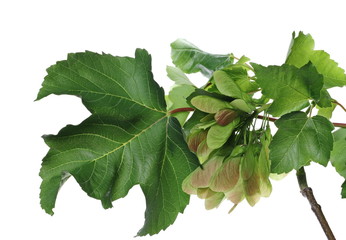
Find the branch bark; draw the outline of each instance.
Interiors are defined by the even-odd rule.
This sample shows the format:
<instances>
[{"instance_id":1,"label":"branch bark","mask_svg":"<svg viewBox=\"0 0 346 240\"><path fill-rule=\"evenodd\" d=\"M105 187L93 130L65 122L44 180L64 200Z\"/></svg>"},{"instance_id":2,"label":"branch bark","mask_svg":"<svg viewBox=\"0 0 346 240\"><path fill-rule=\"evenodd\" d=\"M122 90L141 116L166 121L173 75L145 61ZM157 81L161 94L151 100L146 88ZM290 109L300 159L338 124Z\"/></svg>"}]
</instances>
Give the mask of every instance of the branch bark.
<instances>
[{"instance_id":1,"label":"branch bark","mask_svg":"<svg viewBox=\"0 0 346 240\"><path fill-rule=\"evenodd\" d=\"M297 172L297 177L300 189L303 196L306 197L310 204L312 210L316 216L328 240L335 240L334 234L333 233L322 211L321 207L317 202L314 196L313 191L308 185L307 182L304 167L301 167Z\"/></svg>"}]
</instances>

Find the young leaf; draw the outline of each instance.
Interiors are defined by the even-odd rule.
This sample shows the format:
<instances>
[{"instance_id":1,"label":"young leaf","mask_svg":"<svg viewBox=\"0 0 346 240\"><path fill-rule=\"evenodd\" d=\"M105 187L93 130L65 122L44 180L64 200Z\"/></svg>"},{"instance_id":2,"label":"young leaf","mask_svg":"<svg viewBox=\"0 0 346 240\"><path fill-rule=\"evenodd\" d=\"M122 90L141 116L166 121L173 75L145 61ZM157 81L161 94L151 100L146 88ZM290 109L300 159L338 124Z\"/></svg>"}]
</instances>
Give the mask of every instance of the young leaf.
<instances>
[{"instance_id":1,"label":"young leaf","mask_svg":"<svg viewBox=\"0 0 346 240\"><path fill-rule=\"evenodd\" d=\"M334 140L335 141L345 140L346 138L346 130L345 128L342 128L338 129L339 130L333 132Z\"/></svg>"},{"instance_id":2,"label":"young leaf","mask_svg":"<svg viewBox=\"0 0 346 240\"><path fill-rule=\"evenodd\" d=\"M346 85L346 80L345 71L337 65L339 64L334 61L335 60L330 59L330 55L324 51L320 50L312 52L314 53L310 56L310 60L314 65L319 73L323 75L324 79L324 85L326 88L337 87L341 87Z\"/></svg>"},{"instance_id":3,"label":"young leaf","mask_svg":"<svg viewBox=\"0 0 346 240\"><path fill-rule=\"evenodd\" d=\"M346 181L344 181L344 182L341 187L342 187L341 197L344 198L346 198Z\"/></svg>"},{"instance_id":4,"label":"young leaf","mask_svg":"<svg viewBox=\"0 0 346 240\"><path fill-rule=\"evenodd\" d=\"M346 85L346 79L344 71L342 68L338 67L338 64L334 60L330 59L330 55L324 51L318 50L314 50L314 41L310 34L304 35L301 31L296 39L294 32L292 41L286 61L287 64L293 65L299 68L311 61L316 68L319 73L323 75L324 81L324 87L329 88L338 86L339 87Z\"/></svg>"},{"instance_id":5,"label":"young leaf","mask_svg":"<svg viewBox=\"0 0 346 240\"><path fill-rule=\"evenodd\" d=\"M220 92L225 95L231 97L245 100L246 102L250 102L250 98L248 94L242 91L242 90L232 78L232 75L230 75L226 72L221 70L214 72L214 79L217 87Z\"/></svg>"},{"instance_id":6,"label":"young leaf","mask_svg":"<svg viewBox=\"0 0 346 240\"><path fill-rule=\"evenodd\" d=\"M182 191L181 186L183 179L199 165L198 160L189 150L184 140L178 121L167 115L163 91L153 79L151 71L151 56L144 50L137 49L135 58L123 57L116 57L104 54L100 55L92 52L69 54L68 59L50 67L38 97L40 99L50 94L67 94L80 96L85 106L91 111L92 115L79 125L75 126L66 126L56 135L49 135L44 137L45 141L50 148L49 153L44 157L40 174L43 180L41 187L41 204L47 213L52 214L59 188L67 175L72 175L87 194L91 197L101 200L104 208L112 208L112 201L124 197L134 185L139 184L146 198L145 224L137 235L155 234L166 228L173 223L179 212L183 211L189 200L188 196Z\"/></svg>"},{"instance_id":7,"label":"young leaf","mask_svg":"<svg viewBox=\"0 0 346 240\"><path fill-rule=\"evenodd\" d=\"M298 170L300 167L308 165L310 161L314 161L324 166L327 165L333 145L333 137L331 133L334 127L327 119L321 116L308 117L304 112L294 112L285 115L275 122L275 124L278 128L277 132L274 136L270 145L270 149L271 171L274 173L287 173L294 169Z\"/></svg>"},{"instance_id":8,"label":"young leaf","mask_svg":"<svg viewBox=\"0 0 346 240\"><path fill-rule=\"evenodd\" d=\"M279 116L294 111L300 110L308 106L309 99L319 100L321 91L323 84L323 77L316 70L314 66L310 63L299 69L293 66L285 64L281 66L270 66L266 67L252 63L253 68L254 67L257 79L257 83L261 86L263 94L275 100L274 101L268 110L273 116Z\"/></svg>"},{"instance_id":9,"label":"young leaf","mask_svg":"<svg viewBox=\"0 0 346 240\"><path fill-rule=\"evenodd\" d=\"M333 151L332 149L330 160L332 164L335 168L338 173L345 178L346 178L346 129L342 128L333 133L335 141L334 142Z\"/></svg>"},{"instance_id":10,"label":"young leaf","mask_svg":"<svg viewBox=\"0 0 346 240\"><path fill-rule=\"evenodd\" d=\"M293 65L299 68L303 66L308 63L310 59L310 55L313 53L314 47L314 41L311 35L309 34L305 35L303 32L299 32L299 33L298 37L295 37L295 32L293 32L292 37L292 39L286 61L287 64Z\"/></svg>"},{"instance_id":11,"label":"young leaf","mask_svg":"<svg viewBox=\"0 0 346 240\"><path fill-rule=\"evenodd\" d=\"M333 146L333 150L331 153L330 161L335 168L338 173L345 178L346 178L346 139L343 140L335 141Z\"/></svg>"},{"instance_id":12,"label":"young leaf","mask_svg":"<svg viewBox=\"0 0 346 240\"><path fill-rule=\"evenodd\" d=\"M191 43L183 39L179 39L172 43L171 44L171 55L173 63L185 73L193 73L200 72L206 76L211 78L212 73L216 70L220 69L233 63L233 59L228 55L211 54L203 51Z\"/></svg>"},{"instance_id":13,"label":"young leaf","mask_svg":"<svg viewBox=\"0 0 346 240\"><path fill-rule=\"evenodd\" d=\"M178 68L170 66L167 66L166 68L167 76L178 85L189 85L194 86L194 85L182 71Z\"/></svg>"},{"instance_id":14,"label":"young leaf","mask_svg":"<svg viewBox=\"0 0 346 240\"><path fill-rule=\"evenodd\" d=\"M191 106L187 103L186 99L195 89L195 87L190 85L175 85L170 91L168 97L167 95L168 100L172 103L167 110L170 111L179 108L189 107ZM189 114L189 112L179 112L172 115L178 119L181 125L183 125L187 118Z\"/></svg>"},{"instance_id":15,"label":"young leaf","mask_svg":"<svg viewBox=\"0 0 346 240\"><path fill-rule=\"evenodd\" d=\"M317 106L318 111L318 115L322 116L328 119L330 119L332 116L332 114L334 110L337 105L334 103L333 102L331 107L320 108L322 107Z\"/></svg>"}]
</instances>

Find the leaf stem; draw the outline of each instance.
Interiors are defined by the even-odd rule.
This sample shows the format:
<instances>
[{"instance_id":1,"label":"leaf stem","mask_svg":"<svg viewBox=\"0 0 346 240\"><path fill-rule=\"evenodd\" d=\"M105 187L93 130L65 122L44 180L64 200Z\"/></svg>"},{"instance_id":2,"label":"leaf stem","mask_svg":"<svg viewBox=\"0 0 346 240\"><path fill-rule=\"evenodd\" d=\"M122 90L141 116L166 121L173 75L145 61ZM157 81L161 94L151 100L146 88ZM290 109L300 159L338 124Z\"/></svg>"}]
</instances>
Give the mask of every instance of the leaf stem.
<instances>
[{"instance_id":1,"label":"leaf stem","mask_svg":"<svg viewBox=\"0 0 346 240\"><path fill-rule=\"evenodd\" d=\"M334 234L333 233L322 211L321 207L317 202L314 196L312 189L308 186L305 172L304 167L303 167L298 170L296 174L300 189L303 196L306 197L310 204L312 210L316 216L328 240L335 240Z\"/></svg>"},{"instance_id":2,"label":"leaf stem","mask_svg":"<svg viewBox=\"0 0 346 240\"><path fill-rule=\"evenodd\" d=\"M261 115L256 116L260 119L266 119L272 122L274 122L279 119L277 118L269 117L265 117ZM346 128L346 123L333 123L335 122L331 123L336 127Z\"/></svg>"},{"instance_id":3,"label":"leaf stem","mask_svg":"<svg viewBox=\"0 0 346 240\"><path fill-rule=\"evenodd\" d=\"M346 109L342 104L335 100L333 100L333 103L337 104L339 106L346 112Z\"/></svg>"},{"instance_id":4,"label":"leaf stem","mask_svg":"<svg viewBox=\"0 0 346 240\"><path fill-rule=\"evenodd\" d=\"M171 115L175 113L182 112L194 111L196 109L192 108L187 107L183 108L180 108L174 109L170 111L169 110L169 115Z\"/></svg>"}]
</instances>

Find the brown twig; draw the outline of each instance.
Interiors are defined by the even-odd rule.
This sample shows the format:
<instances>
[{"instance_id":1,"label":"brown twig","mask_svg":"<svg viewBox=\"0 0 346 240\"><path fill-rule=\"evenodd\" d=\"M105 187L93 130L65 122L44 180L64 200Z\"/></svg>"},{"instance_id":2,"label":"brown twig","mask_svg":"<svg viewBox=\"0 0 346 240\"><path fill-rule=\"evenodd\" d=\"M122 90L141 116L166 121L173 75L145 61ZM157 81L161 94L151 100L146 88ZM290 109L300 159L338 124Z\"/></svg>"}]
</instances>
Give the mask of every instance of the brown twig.
<instances>
[{"instance_id":1,"label":"brown twig","mask_svg":"<svg viewBox=\"0 0 346 240\"><path fill-rule=\"evenodd\" d=\"M312 210L316 216L328 240L335 240L334 234L333 233L322 211L321 207L317 202L314 196L312 189L308 186L305 173L304 166L297 171L297 177L300 189L303 196L306 197L310 204Z\"/></svg>"}]
</instances>

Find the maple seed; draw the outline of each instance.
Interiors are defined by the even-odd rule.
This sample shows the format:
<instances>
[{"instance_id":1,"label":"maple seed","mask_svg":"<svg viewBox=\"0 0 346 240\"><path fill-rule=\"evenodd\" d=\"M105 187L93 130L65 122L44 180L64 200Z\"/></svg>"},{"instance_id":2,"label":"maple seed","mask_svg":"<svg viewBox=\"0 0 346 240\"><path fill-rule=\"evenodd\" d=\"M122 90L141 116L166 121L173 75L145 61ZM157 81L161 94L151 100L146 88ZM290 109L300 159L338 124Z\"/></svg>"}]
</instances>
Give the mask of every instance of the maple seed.
<instances>
[{"instance_id":1,"label":"maple seed","mask_svg":"<svg viewBox=\"0 0 346 240\"><path fill-rule=\"evenodd\" d=\"M225 126L232 122L234 119L238 117L238 113L236 111L229 109L222 109L217 112L214 117L217 123L222 126Z\"/></svg>"},{"instance_id":2,"label":"maple seed","mask_svg":"<svg viewBox=\"0 0 346 240\"><path fill-rule=\"evenodd\" d=\"M187 140L188 146L191 151L195 153L197 152L198 147L202 141L206 139L207 135L207 132L205 131L197 131L199 132L195 132L190 135Z\"/></svg>"}]
</instances>

